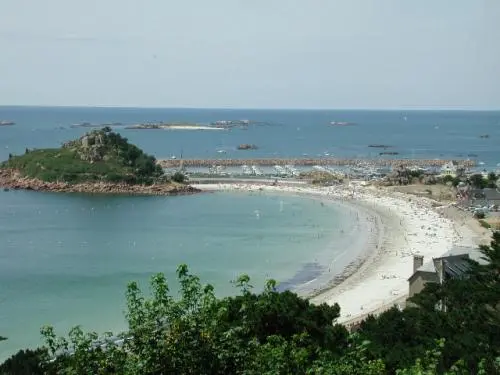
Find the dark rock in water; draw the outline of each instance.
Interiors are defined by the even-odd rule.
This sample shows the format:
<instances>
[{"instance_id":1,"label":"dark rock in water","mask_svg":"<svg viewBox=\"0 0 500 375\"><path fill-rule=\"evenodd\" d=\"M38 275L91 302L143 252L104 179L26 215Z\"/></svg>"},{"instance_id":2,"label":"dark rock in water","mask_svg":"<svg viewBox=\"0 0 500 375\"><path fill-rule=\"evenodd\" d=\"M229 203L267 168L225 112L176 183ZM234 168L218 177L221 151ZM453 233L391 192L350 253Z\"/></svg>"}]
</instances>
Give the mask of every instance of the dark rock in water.
<instances>
[{"instance_id":1,"label":"dark rock in water","mask_svg":"<svg viewBox=\"0 0 500 375\"><path fill-rule=\"evenodd\" d=\"M4 188L3 191L6 192L10 191L10 189L8 188Z\"/></svg>"},{"instance_id":2,"label":"dark rock in water","mask_svg":"<svg viewBox=\"0 0 500 375\"><path fill-rule=\"evenodd\" d=\"M256 150L258 147L256 145L250 144L241 144L236 148L239 150Z\"/></svg>"},{"instance_id":3,"label":"dark rock in water","mask_svg":"<svg viewBox=\"0 0 500 375\"><path fill-rule=\"evenodd\" d=\"M396 152L380 152L379 155L397 155L400 153Z\"/></svg>"}]
</instances>

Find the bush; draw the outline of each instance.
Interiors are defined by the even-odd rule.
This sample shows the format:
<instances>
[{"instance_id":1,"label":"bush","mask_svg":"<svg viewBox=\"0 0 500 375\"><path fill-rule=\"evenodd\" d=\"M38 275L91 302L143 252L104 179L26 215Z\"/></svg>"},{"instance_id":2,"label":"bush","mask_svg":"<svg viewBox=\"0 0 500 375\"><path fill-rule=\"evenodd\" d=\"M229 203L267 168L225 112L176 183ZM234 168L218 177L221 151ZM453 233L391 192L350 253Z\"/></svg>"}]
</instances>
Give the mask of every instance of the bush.
<instances>
[{"instance_id":1,"label":"bush","mask_svg":"<svg viewBox=\"0 0 500 375\"><path fill-rule=\"evenodd\" d=\"M2 364L0 366L0 374L5 375L41 375L46 373L43 368L43 364L47 358L47 353L45 349L38 349L36 350L22 350L17 353L8 359Z\"/></svg>"},{"instance_id":2,"label":"bush","mask_svg":"<svg viewBox=\"0 0 500 375\"><path fill-rule=\"evenodd\" d=\"M181 172L177 172L173 174L171 178L172 180L173 181L179 183L184 183L187 179L187 177Z\"/></svg>"},{"instance_id":3,"label":"bush","mask_svg":"<svg viewBox=\"0 0 500 375\"><path fill-rule=\"evenodd\" d=\"M483 212L476 212L475 214L474 212L474 217L477 219L484 219L485 217L485 213Z\"/></svg>"},{"instance_id":4,"label":"bush","mask_svg":"<svg viewBox=\"0 0 500 375\"><path fill-rule=\"evenodd\" d=\"M424 374L429 375L500 374L500 316L498 306L498 271L500 259L500 232L495 232L490 246L481 245L480 250L487 264L471 263L464 277L445 279L443 283L428 283L423 291L410 299L414 307L407 306L403 311L395 307L375 317L371 314L358 328L357 333L349 334L344 326L335 322L340 316L340 305L316 305L289 291L279 292L275 280L269 280L260 294L253 293L249 276L243 275L233 282L240 292L231 297L217 298L212 285L203 285L197 276L190 274L185 264L176 269L181 292L174 297L163 273L152 276L150 293L143 293L136 282L129 283L126 294L128 330L121 335L86 333L79 327L72 328L67 338L59 338L52 327L44 327L41 332L47 347L39 352L21 351L0 366L0 374L121 374L125 375L196 374L282 374L313 375L327 374L406 375ZM444 300L448 308L444 311L435 307ZM118 343L114 337L123 337Z\"/></svg>"},{"instance_id":5,"label":"bush","mask_svg":"<svg viewBox=\"0 0 500 375\"><path fill-rule=\"evenodd\" d=\"M480 225L485 228L488 229L492 228L491 227L491 225L487 222L486 221L481 219L482 220L479 220ZM483 215L484 217L484 214Z\"/></svg>"},{"instance_id":6,"label":"bush","mask_svg":"<svg viewBox=\"0 0 500 375\"><path fill-rule=\"evenodd\" d=\"M472 186L477 189L483 189L486 187L487 187L488 182L486 179L485 180L481 174L475 174L471 176L470 176L469 180Z\"/></svg>"},{"instance_id":7,"label":"bush","mask_svg":"<svg viewBox=\"0 0 500 375\"><path fill-rule=\"evenodd\" d=\"M448 182L452 183L454 179L455 178L450 175L447 175L442 178L442 183L447 184Z\"/></svg>"}]
</instances>

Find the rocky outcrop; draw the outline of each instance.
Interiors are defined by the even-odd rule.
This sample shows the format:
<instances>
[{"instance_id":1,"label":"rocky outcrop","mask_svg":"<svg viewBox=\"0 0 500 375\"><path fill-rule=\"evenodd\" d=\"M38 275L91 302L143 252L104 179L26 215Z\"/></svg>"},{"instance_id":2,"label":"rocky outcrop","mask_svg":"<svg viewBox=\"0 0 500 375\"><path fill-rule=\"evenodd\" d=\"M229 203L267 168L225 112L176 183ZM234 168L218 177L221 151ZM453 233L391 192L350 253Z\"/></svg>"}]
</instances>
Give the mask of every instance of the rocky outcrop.
<instances>
[{"instance_id":1,"label":"rocky outcrop","mask_svg":"<svg viewBox=\"0 0 500 375\"><path fill-rule=\"evenodd\" d=\"M102 161L109 150L105 143L105 133L101 130L94 130L77 139L64 144L63 147L76 151L82 160L87 161L91 163Z\"/></svg>"},{"instance_id":2,"label":"rocky outcrop","mask_svg":"<svg viewBox=\"0 0 500 375\"><path fill-rule=\"evenodd\" d=\"M0 170L0 187L17 190L17 189L38 191L55 192L90 193L91 194L112 194L135 195L183 195L201 192L202 191L191 186L173 183L163 183L148 185L118 183L96 182L91 182L75 184L71 184L64 182L45 182L38 179L32 179L21 176L19 172L7 169Z\"/></svg>"},{"instance_id":3,"label":"rocky outcrop","mask_svg":"<svg viewBox=\"0 0 500 375\"><path fill-rule=\"evenodd\" d=\"M241 144L236 148L239 150L256 150L258 147L256 145L250 144Z\"/></svg>"}]
</instances>

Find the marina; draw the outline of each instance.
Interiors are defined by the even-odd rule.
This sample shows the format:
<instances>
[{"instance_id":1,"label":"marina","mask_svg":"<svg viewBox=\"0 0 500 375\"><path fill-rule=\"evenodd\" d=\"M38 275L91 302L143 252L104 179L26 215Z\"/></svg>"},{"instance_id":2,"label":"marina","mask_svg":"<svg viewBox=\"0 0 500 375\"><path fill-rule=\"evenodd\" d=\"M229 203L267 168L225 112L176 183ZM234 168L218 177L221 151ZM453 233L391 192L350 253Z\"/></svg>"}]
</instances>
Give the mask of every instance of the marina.
<instances>
[{"instance_id":1,"label":"marina","mask_svg":"<svg viewBox=\"0 0 500 375\"><path fill-rule=\"evenodd\" d=\"M293 165L308 166L313 166L317 165L326 166L356 166L367 163L374 166L395 166L408 167L412 166L425 167L440 167L452 162L457 162L460 166L471 168L476 166L475 160L460 160L456 161L440 159L355 159L333 158L289 158L235 159L173 159L168 159L158 160L159 165L165 168L196 167L209 167L214 165L225 166L240 166L247 165L270 166L276 165L281 166Z\"/></svg>"}]
</instances>

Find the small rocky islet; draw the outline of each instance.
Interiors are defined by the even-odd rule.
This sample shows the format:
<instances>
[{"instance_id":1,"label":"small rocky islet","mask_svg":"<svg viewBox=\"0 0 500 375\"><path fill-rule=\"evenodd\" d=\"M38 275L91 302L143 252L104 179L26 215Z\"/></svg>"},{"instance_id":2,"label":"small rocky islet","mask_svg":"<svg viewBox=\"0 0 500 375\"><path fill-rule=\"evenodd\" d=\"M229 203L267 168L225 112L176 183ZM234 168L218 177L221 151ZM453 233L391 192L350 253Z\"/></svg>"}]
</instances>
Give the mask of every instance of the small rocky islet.
<instances>
[{"instance_id":1,"label":"small rocky islet","mask_svg":"<svg viewBox=\"0 0 500 375\"><path fill-rule=\"evenodd\" d=\"M239 150L256 150L259 148L256 145L252 144L241 144L236 148Z\"/></svg>"},{"instance_id":2,"label":"small rocky islet","mask_svg":"<svg viewBox=\"0 0 500 375\"><path fill-rule=\"evenodd\" d=\"M119 134L112 131L109 127L93 130L75 140L63 144L61 148L26 150L25 154L17 156L9 154L9 159L0 164L0 186L6 189L18 189L42 191L90 193L102 194L159 195L169 195L192 194L200 191L182 182L182 178L172 178L165 175L163 170L154 157L145 153L135 145L131 144Z\"/></svg>"}]
</instances>

